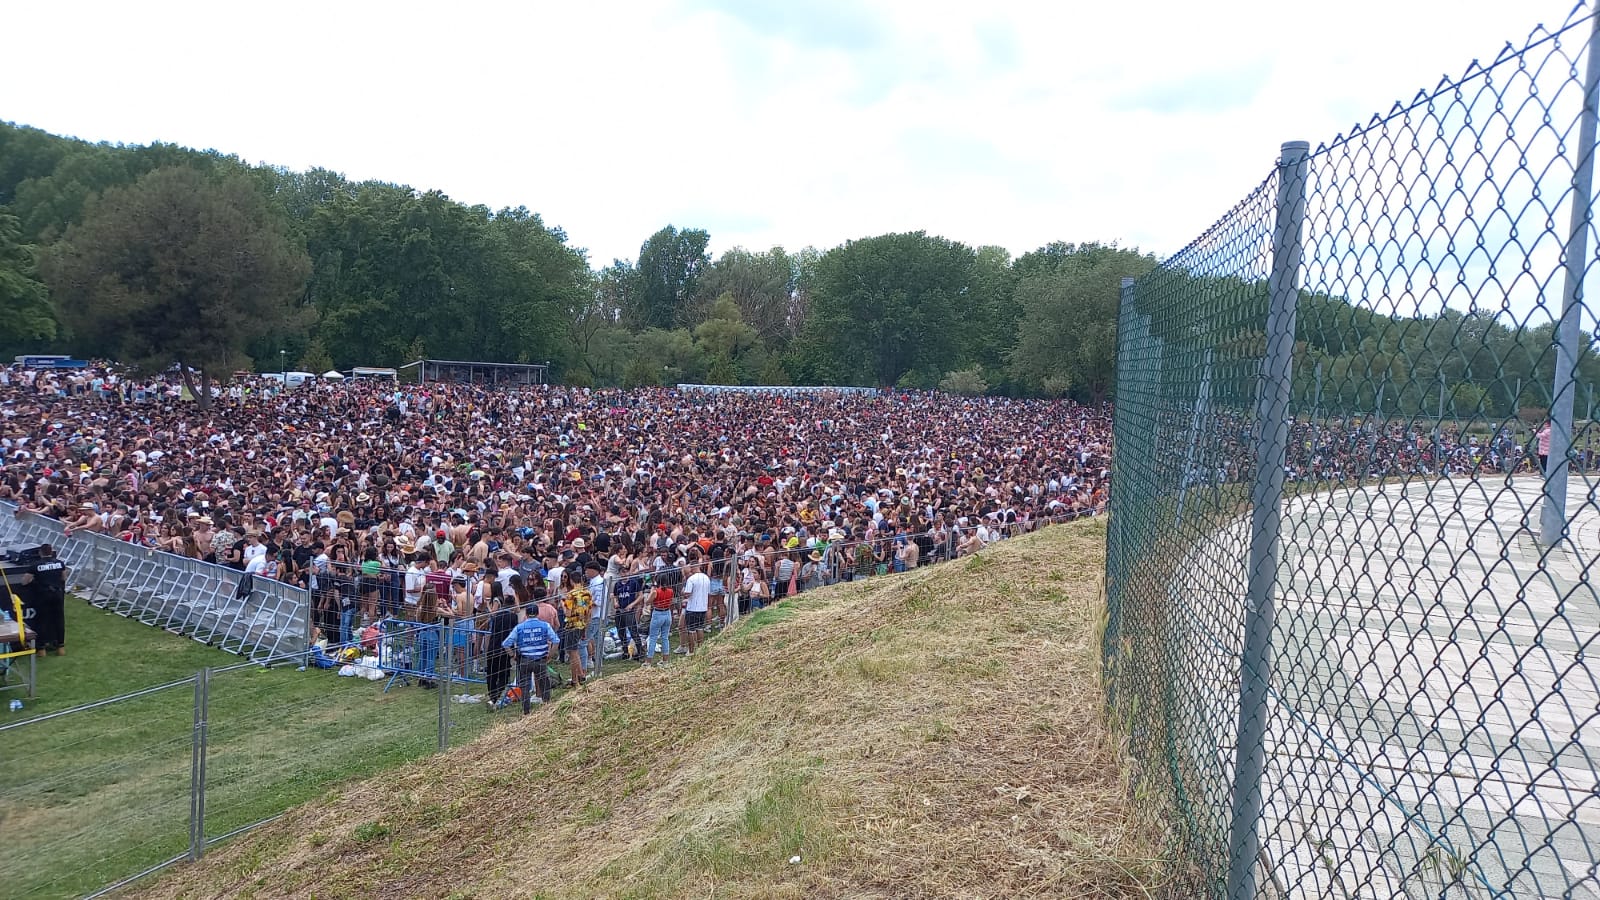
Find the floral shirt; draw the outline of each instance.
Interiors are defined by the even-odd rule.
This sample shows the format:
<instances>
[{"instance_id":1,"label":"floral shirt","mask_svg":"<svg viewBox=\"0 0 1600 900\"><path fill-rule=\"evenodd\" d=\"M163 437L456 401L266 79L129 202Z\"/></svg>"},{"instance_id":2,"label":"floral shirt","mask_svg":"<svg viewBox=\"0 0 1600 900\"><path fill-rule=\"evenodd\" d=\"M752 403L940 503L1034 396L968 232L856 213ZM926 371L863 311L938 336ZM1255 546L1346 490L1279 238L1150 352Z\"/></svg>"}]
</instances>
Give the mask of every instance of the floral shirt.
<instances>
[{"instance_id":1,"label":"floral shirt","mask_svg":"<svg viewBox=\"0 0 1600 900\"><path fill-rule=\"evenodd\" d=\"M571 589L563 599L566 620L565 624L568 629L585 629L589 624L593 602L592 595L586 587L579 586Z\"/></svg>"}]
</instances>

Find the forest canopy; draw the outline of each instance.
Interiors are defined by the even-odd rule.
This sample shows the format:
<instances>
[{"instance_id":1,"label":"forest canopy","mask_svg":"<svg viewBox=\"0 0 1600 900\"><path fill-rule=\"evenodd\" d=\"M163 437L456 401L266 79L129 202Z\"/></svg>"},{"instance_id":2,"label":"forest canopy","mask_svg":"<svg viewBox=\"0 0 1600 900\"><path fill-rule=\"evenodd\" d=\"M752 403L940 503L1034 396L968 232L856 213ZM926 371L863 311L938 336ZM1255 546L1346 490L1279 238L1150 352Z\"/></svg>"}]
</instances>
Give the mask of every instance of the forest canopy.
<instances>
[{"instance_id":1,"label":"forest canopy","mask_svg":"<svg viewBox=\"0 0 1600 900\"><path fill-rule=\"evenodd\" d=\"M376 181L353 182L326 168L296 171L167 144L101 145L0 122L0 353L65 352L111 358L148 371L182 362L213 378L231 371L396 366L424 357L550 364L552 378L569 384L638 386L684 382L893 386L1101 401L1113 395L1120 284L1154 269L1155 257L1114 243L1052 243L1016 257L999 246L971 246L923 231L867 236L827 249L734 247L712 257L710 233L689 223L670 224L643 238L636 258L595 266L564 230L523 206L495 209L458 203L438 191ZM1426 409L1442 389L1457 404L1500 416L1537 403L1550 361L1527 352L1539 335L1519 334L1497 318L1455 312L1409 319L1380 315L1338 298L1308 295L1302 305L1299 356L1305 373L1321 364L1326 410ZM1241 333L1237 352L1248 358L1255 341ZM1593 353L1587 353L1582 378L1595 379Z\"/></svg>"}]
</instances>

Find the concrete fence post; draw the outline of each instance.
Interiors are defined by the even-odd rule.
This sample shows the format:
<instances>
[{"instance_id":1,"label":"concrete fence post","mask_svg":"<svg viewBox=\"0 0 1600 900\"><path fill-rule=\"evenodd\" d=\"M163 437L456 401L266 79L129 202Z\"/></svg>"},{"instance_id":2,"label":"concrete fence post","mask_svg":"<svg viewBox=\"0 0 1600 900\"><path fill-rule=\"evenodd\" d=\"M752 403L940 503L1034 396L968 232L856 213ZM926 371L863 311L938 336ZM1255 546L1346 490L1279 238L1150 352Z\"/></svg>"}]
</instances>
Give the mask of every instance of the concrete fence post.
<instances>
[{"instance_id":1,"label":"concrete fence post","mask_svg":"<svg viewBox=\"0 0 1600 900\"><path fill-rule=\"evenodd\" d=\"M1230 857L1226 896L1232 900L1254 900L1264 800L1262 792L1269 681L1271 669L1271 637L1275 613L1274 599L1280 546L1281 506L1285 481L1284 467L1289 433L1295 324L1299 287L1309 145L1304 142L1284 143L1278 166L1278 187L1266 327L1267 347L1263 363L1257 402L1258 440L1256 468L1252 494L1252 524L1243 649L1239 668L1240 698L1229 853Z\"/></svg>"},{"instance_id":2,"label":"concrete fence post","mask_svg":"<svg viewBox=\"0 0 1600 900\"><path fill-rule=\"evenodd\" d=\"M1573 175L1569 230L1564 252L1564 275L1562 309L1554 337L1555 363L1551 395L1549 453L1542 473L1545 485L1540 521L1540 542L1547 547L1559 543L1566 532L1566 507L1576 388L1576 373L1580 339L1580 320L1584 304L1583 281L1588 265L1589 232L1593 224L1593 175L1598 115L1600 109L1600 16L1592 20L1585 73L1584 98L1577 149L1578 156Z\"/></svg>"}]
</instances>

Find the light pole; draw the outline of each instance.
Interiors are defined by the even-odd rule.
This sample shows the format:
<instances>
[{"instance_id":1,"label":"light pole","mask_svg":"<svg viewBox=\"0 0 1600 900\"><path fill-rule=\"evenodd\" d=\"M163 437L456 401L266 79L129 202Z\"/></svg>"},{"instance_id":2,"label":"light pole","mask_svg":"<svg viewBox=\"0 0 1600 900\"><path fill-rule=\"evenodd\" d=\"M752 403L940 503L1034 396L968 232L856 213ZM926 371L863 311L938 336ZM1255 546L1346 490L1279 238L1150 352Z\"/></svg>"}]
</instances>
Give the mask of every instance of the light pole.
<instances>
[{"instance_id":1,"label":"light pole","mask_svg":"<svg viewBox=\"0 0 1600 900\"><path fill-rule=\"evenodd\" d=\"M280 391L287 391L286 349L280 347L280 372L281 376Z\"/></svg>"}]
</instances>

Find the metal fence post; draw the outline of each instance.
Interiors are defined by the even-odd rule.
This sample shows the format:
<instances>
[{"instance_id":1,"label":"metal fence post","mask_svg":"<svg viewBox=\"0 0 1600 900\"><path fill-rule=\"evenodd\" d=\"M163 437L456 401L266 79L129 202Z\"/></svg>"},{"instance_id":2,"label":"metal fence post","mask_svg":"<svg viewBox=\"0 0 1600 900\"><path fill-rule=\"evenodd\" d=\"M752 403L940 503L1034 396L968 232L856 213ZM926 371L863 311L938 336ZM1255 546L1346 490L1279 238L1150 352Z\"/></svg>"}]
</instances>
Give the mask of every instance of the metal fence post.
<instances>
[{"instance_id":1,"label":"metal fence post","mask_svg":"<svg viewBox=\"0 0 1600 900\"><path fill-rule=\"evenodd\" d=\"M1578 160L1573 174L1569 232L1564 251L1563 305L1554 340L1555 360L1550 415L1550 447L1544 470L1545 485L1540 524L1540 542L1548 547L1560 542L1566 530L1566 504L1576 384L1575 377L1579 346L1583 280L1587 267L1589 229L1592 223L1593 174L1597 126L1600 104L1600 16L1594 17L1589 37L1578 148Z\"/></svg>"},{"instance_id":2,"label":"metal fence post","mask_svg":"<svg viewBox=\"0 0 1600 900\"><path fill-rule=\"evenodd\" d=\"M440 669L437 687L439 694L438 727L438 748L441 753L450 748L450 709L453 667L453 639L454 627L453 623L444 625L442 629L442 647L439 655Z\"/></svg>"},{"instance_id":3,"label":"metal fence post","mask_svg":"<svg viewBox=\"0 0 1600 900\"><path fill-rule=\"evenodd\" d=\"M614 601L617 579L616 575L606 575L603 579L603 591L605 599L605 605L609 608L610 624L614 624L616 607ZM602 619L600 631L600 641L596 649L594 662L596 675L600 674L603 667L606 652L605 639L608 627L608 620ZM623 636L619 628L617 637L626 657L628 648L622 644Z\"/></svg>"},{"instance_id":4,"label":"metal fence post","mask_svg":"<svg viewBox=\"0 0 1600 900\"><path fill-rule=\"evenodd\" d=\"M1263 362L1257 414L1259 442L1252 496L1252 527L1245 615L1245 640L1240 662L1240 709L1234 778L1227 895L1232 900L1254 900L1263 801L1261 780L1264 767L1268 685L1280 536L1281 503L1285 480L1284 467L1288 436L1299 272L1302 260L1302 243L1309 144L1305 142L1285 142L1278 166L1278 188L1266 327L1267 349Z\"/></svg>"},{"instance_id":5,"label":"metal fence post","mask_svg":"<svg viewBox=\"0 0 1600 900\"><path fill-rule=\"evenodd\" d=\"M1117 505L1108 522L1105 576L1105 628L1102 637L1103 678L1106 688L1108 709L1117 709L1117 678L1121 662L1119 652L1122 626L1121 583L1124 556L1129 541L1127 528L1130 515L1125 506ZM1131 324L1135 314L1136 280L1131 277L1123 277L1120 284L1116 343L1118 360L1124 359L1132 343L1133 329ZM1120 470L1120 459L1114 459L1112 465ZM1123 376L1123 371L1119 366L1118 375Z\"/></svg>"},{"instance_id":6,"label":"metal fence post","mask_svg":"<svg viewBox=\"0 0 1600 900\"><path fill-rule=\"evenodd\" d=\"M188 858L191 862L201 859L205 848L205 797L210 667L203 667L197 674L195 680L191 772L190 837Z\"/></svg>"},{"instance_id":7,"label":"metal fence post","mask_svg":"<svg viewBox=\"0 0 1600 900\"><path fill-rule=\"evenodd\" d=\"M1207 414L1210 401L1213 360L1213 349L1208 347L1205 352L1204 361L1195 409L1191 421L1188 446L1185 458L1184 469L1180 479L1180 488L1175 518L1175 527L1181 527L1189 488L1192 480L1200 433Z\"/></svg>"}]
</instances>

